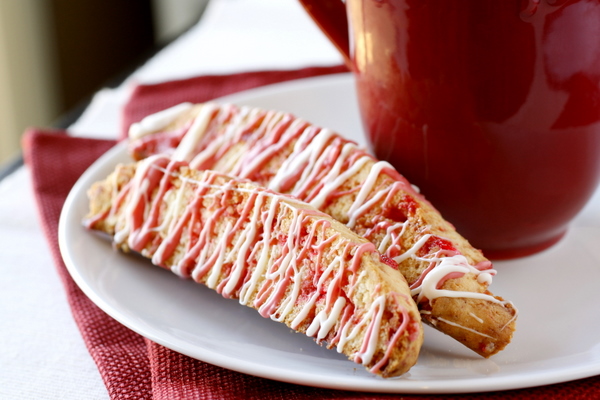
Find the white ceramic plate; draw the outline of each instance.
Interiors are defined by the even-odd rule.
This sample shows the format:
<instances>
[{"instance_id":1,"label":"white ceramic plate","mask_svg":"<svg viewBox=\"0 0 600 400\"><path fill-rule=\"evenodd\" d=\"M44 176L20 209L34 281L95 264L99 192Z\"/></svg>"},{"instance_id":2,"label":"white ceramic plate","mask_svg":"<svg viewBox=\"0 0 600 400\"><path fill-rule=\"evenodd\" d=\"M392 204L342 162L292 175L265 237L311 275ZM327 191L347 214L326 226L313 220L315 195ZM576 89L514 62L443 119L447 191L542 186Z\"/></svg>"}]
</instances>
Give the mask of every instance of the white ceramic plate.
<instances>
[{"instance_id":1,"label":"white ceramic plate","mask_svg":"<svg viewBox=\"0 0 600 400\"><path fill-rule=\"evenodd\" d=\"M600 192L596 195L577 219L564 239L547 251L519 260L494 264L499 272L492 287L493 291L513 301L520 311L516 335L506 350L488 360L483 359L436 331L427 328L425 343L417 365L402 377L390 380L377 378L335 352L318 346L309 338L292 332L283 325L260 317L254 310L242 306L190 281L182 280L140 258L114 251L108 241L85 230L80 223L87 210L86 190L92 182L104 178L118 162L129 161L124 145L118 145L95 163L80 179L68 197L61 217L59 233L62 254L72 276L85 293L102 309L117 320L145 337L183 354L230 369L267 378L305 385L348 390L406 393L441 393L478 392L528 387L555 383L600 374L600 251ZM352 80L347 73L275 85L230 96L225 100L237 103L290 111L312 122L335 129L360 142L364 142L359 120Z\"/></svg>"}]
</instances>

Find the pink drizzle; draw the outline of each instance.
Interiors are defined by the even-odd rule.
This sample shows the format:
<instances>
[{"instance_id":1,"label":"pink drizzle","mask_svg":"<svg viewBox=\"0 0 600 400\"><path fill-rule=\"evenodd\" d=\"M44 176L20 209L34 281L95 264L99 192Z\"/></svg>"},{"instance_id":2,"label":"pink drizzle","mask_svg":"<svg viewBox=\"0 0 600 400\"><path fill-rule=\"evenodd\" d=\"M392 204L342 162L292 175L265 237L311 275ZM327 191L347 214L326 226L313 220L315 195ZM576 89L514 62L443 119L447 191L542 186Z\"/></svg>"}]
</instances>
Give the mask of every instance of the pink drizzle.
<instances>
[{"instance_id":1,"label":"pink drizzle","mask_svg":"<svg viewBox=\"0 0 600 400\"><path fill-rule=\"evenodd\" d=\"M377 331L382 322L384 308L399 316L399 325L391 330L384 346L387 350L375 363L374 372L385 366L392 351L407 331L409 316L406 306L409 298L395 292L383 293L378 289L369 310L358 310L353 306L351 294L361 278L362 261L369 253L376 261L379 255L371 242L358 243L325 232L331 228L328 218L313 209L291 208L295 200L264 189L249 186L240 181L209 171L202 174L200 180L191 180L179 175L183 163L158 156L144 161L126 189L126 200L119 196L112 208L125 207L132 211L125 219L124 232L129 232L127 240L132 249L152 255L153 262L160 266L172 265L171 270L183 277L190 277L213 288L226 297L242 299L239 292L248 288L259 275L258 262L263 251L269 250L270 258L263 280L254 290L254 305L263 317L282 320L288 315L295 317L295 326L308 326L317 341L326 340L340 351L356 332L357 326L368 326L360 352L353 358L370 365L374 347L380 339ZM309 299L301 299L300 292L304 279L311 274L314 291L307 293ZM180 196L181 191L191 187L195 196L190 200ZM242 203L232 197L244 193ZM188 243L184 250L179 243L185 238ZM280 222L291 219L287 229ZM176 177L180 177L179 188L175 185ZM299 306L301 311L292 311Z\"/></svg>"}]
</instances>

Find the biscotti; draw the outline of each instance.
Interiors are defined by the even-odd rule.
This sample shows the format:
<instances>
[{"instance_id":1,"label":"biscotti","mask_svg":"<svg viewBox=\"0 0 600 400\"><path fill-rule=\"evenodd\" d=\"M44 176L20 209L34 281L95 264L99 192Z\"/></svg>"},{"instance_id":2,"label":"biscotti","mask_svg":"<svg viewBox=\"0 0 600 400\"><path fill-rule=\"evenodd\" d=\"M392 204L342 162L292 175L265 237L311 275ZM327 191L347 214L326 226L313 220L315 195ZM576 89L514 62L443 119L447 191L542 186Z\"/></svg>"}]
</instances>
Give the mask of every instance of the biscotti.
<instances>
[{"instance_id":1,"label":"biscotti","mask_svg":"<svg viewBox=\"0 0 600 400\"><path fill-rule=\"evenodd\" d=\"M261 315L283 323L346 355L372 372L385 377L400 376L416 363L423 338L420 316L405 280L398 271L386 265L372 243L360 237L329 216L296 199L272 192L246 180L236 179L211 171L199 171L188 168L185 162L176 162L162 156L152 156L136 164L121 165L106 179L89 188L90 211L85 220L86 227L111 234L115 246L124 251L135 251L151 259L154 264L214 289L225 297L236 299L242 304L256 309Z\"/></svg>"},{"instance_id":2,"label":"biscotti","mask_svg":"<svg viewBox=\"0 0 600 400\"><path fill-rule=\"evenodd\" d=\"M290 194L325 212L374 244L407 279L424 321L459 341L484 357L488 357L503 349L510 341L514 332L517 312L511 303L493 295L487 288L496 272L489 261L454 229L418 191L388 163L377 160L355 144L327 129L319 128L288 113L229 105L185 103L150 116L130 127L130 152L137 160L159 152L175 159L188 161L191 167L201 170L210 169L250 180L277 192Z\"/></svg>"}]
</instances>

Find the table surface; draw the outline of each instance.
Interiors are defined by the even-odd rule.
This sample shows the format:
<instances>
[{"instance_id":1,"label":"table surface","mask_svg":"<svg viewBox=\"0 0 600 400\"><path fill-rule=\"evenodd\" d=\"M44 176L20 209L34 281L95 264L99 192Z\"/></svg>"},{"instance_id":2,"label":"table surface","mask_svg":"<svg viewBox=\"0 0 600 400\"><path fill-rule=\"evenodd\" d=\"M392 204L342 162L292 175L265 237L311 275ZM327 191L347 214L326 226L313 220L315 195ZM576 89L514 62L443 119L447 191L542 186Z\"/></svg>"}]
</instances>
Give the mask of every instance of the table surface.
<instances>
[{"instance_id":1,"label":"table surface","mask_svg":"<svg viewBox=\"0 0 600 400\"><path fill-rule=\"evenodd\" d=\"M38 220L27 166L22 166L0 181L0 344L0 399L107 399L108 394L73 320ZM119 112L135 83L153 83L207 74L222 74L270 69L291 69L309 66L326 66L341 64L343 59L308 17L296 0L212 0L199 23L148 61L116 88L99 90L79 119L68 130L75 136L103 138L116 138L119 131Z\"/></svg>"},{"instance_id":2,"label":"table surface","mask_svg":"<svg viewBox=\"0 0 600 400\"><path fill-rule=\"evenodd\" d=\"M21 166L0 181L0 344L0 399L109 399L107 391L73 320L62 285L56 272L39 222L27 166ZM239 72L338 65L343 62L340 55L305 13L297 0L211 0L202 19L192 28L149 60L117 87L100 90L80 117L68 129L73 136L116 139L120 129L120 112L136 83L155 83L207 74L226 74Z\"/></svg>"}]
</instances>

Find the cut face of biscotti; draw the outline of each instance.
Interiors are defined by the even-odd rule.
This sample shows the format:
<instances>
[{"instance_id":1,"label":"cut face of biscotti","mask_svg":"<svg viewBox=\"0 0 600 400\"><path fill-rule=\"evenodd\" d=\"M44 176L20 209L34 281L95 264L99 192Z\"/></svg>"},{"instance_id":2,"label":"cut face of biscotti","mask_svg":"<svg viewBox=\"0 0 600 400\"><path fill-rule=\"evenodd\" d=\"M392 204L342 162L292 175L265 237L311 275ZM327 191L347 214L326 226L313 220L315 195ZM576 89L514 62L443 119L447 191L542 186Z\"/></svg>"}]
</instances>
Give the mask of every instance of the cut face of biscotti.
<instances>
[{"instance_id":1,"label":"cut face of biscotti","mask_svg":"<svg viewBox=\"0 0 600 400\"><path fill-rule=\"evenodd\" d=\"M130 127L130 152L135 159L141 159L153 154L166 154L174 159L188 161L192 168L217 170L227 174L249 179L276 192L290 194L325 212L374 244L381 253L398 264L399 270L407 279L424 321L459 341L486 358L503 349L511 340L515 327L517 312L511 303L493 295L487 288L496 272L480 251L475 249L388 163L377 160L355 144L327 129L319 128L288 113L228 105L184 103L148 117Z\"/></svg>"},{"instance_id":2,"label":"cut face of biscotti","mask_svg":"<svg viewBox=\"0 0 600 400\"><path fill-rule=\"evenodd\" d=\"M185 162L177 162L163 156L153 156L135 164L121 165L105 180L95 184L89 189L90 211L85 220L86 227L111 234L115 246L124 251L135 251L184 278L190 278L215 290L227 298L238 299L241 304L254 308L263 316L283 323L346 355L375 374L385 377L400 376L416 363L423 338L420 315L404 277L396 270L386 265L372 243L360 237L335 220L305 203L260 187L246 180L234 179L220 173L190 169Z\"/></svg>"}]
</instances>

